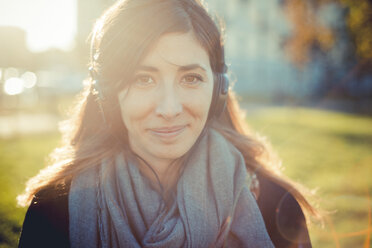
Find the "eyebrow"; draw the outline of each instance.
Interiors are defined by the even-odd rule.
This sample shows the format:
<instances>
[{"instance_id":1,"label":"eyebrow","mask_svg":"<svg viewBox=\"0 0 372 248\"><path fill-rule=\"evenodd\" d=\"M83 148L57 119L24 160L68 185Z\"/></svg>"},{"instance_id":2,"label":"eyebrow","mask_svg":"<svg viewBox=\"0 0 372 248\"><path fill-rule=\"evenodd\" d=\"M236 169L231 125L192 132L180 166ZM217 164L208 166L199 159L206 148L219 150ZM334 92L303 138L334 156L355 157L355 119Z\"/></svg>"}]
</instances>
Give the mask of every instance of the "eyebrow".
<instances>
[{"instance_id":1,"label":"eyebrow","mask_svg":"<svg viewBox=\"0 0 372 248\"><path fill-rule=\"evenodd\" d=\"M179 66L178 71L187 71L196 69L200 69L206 72L206 69L202 66L199 64L189 64L191 65ZM157 72L159 71L156 67L143 65L140 65L138 68L138 70L152 72Z\"/></svg>"}]
</instances>

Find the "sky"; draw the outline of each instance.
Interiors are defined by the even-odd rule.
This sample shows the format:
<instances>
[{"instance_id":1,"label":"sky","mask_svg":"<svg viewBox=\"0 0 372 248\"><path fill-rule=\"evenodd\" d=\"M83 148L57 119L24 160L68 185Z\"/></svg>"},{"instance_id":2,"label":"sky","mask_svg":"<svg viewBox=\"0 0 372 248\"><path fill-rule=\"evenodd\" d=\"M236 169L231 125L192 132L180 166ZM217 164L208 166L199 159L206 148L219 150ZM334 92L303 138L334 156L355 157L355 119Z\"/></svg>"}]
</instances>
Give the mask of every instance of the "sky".
<instances>
[{"instance_id":1,"label":"sky","mask_svg":"<svg viewBox=\"0 0 372 248\"><path fill-rule=\"evenodd\" d=\"M64 50L69 50L73 48L74 44L74 37L76 33L77 17L76 0L0 0L0 26L14 26L19 27L25 30L27 34L27 45L30 50L34 52L43 51L52 48L58 48Z\"/></svg>"}]
</instances>

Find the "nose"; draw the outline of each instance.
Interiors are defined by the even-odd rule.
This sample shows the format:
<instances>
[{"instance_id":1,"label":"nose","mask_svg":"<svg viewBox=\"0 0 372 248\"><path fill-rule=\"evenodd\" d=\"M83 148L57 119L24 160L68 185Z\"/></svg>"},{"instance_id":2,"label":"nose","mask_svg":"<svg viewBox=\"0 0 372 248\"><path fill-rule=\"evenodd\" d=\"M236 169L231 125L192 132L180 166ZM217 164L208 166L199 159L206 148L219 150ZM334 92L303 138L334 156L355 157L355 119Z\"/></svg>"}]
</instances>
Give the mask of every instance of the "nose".
<instances>
[{"instance_id":1,"label":"nose","mask_svg":"<svg viewBox=\"0 0 372 248\"><path fill-rule=\"evenodd\" d=\"M171 120L179 115L183 111L183 107L175 88L171 86L172 87L163 87L161 94L159 96L158 102L155 111L157 115L162 117L166 119L167 120Z\"/></svg>"}]
</instances>

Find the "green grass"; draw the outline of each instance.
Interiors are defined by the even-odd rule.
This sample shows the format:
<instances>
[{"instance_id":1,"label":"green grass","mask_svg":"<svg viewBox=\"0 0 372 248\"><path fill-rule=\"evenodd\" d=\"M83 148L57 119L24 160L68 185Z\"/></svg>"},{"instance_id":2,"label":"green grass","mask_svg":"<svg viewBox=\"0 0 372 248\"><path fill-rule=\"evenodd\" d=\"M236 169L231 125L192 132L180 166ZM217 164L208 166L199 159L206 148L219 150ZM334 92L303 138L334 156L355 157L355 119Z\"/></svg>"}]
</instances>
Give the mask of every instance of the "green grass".
<instances>
[{"instance_id":1,"label":"green grass","mask_svg":"<svg viewBox=\"0 0 372 248\"><path fill-rule=\"evenodd\" d=\"M370 224L368 226L368 214L371 209L371 203L369 199L372 187L372 118L319 110L300 108L273 107L247 113L248 122L252 128L268 138L283 162L284 174L311 189L318 189L317 195L320 199L320 206L325 210L335 212L329 215L330 220L325 222L325 226L323 230L317 225L312 225L309 230L314 247L370 247L371 244L363 246L367 239L367 231L363 234L343 238L343 234L352 235L357 232L369 229L370 234L372 230Z\"/></svg>"},{"instance_id":2,"label":"green grass","mask_svg":"<svg viewBox=\"0 0 372 248\"><path fill-rule=\"evenodd\" d=\"M371 172L372 166L372 118L311 109L278 107L279 108L264 108L247 114L248 123L261 134L267 136L282 159L285 174L311 189L319 188L318 195L321 199L321 206L327 210L338 210L330 216L331 221L327 221L323 230L317 225L310 226L310 234L314 247L367 247L371 245L363 246L367 238L366 233L350 237L339 237L340 235L353 233L368 229L368 213L371 209L371 204L368 200L372 187ZM45 164L45 157L58 145L59 135L55 133L51 134L18 137L8 140L0 140L0 196L2 200L0 204L0 247L15 247L26 209L16 207L15 196L23 191L25 182L39 171Z\"/></svg>"},{"instance_id":3,"label":"green grass","mask_svg":"<svg viewBox=\"0 0 372 248\"><path fill-rule=\"evenodd\" d=\"M16 247L18 242L19 234L26 209L20 208L16 206L16 196L24 190L25 183L28 179L37 174L40 169L45 166L45 161L46 157L57 145L59 140L59 136L56 132L52 134L36 135L23 136L5 140L0 139L0 199L2 199L0 203L0 247Z\"/></svg>"}]
</instances>

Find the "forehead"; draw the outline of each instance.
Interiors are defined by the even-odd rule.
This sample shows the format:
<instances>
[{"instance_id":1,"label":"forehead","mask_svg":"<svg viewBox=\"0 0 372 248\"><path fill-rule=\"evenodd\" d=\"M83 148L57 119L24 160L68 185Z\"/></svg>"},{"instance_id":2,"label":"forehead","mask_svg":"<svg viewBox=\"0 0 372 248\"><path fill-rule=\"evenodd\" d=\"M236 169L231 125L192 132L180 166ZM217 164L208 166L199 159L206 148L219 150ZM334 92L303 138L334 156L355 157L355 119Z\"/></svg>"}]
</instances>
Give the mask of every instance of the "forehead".
<instances>
[{"instance_id":1,"label":"forehead","mask_svg":"<svg viewBox=\"0 0 372 248\"><path fill-rule=\"evenodd\" d=\"M200 44L197 40L193 32L189 31L191 32L185 33L172 33L166 34L160 37L153 45L145 56L140 64L145 65L157 67L163 65L183 66L191 64L199 64L205 68L210 68L209 58L208 54L204 48Z\"/></svg>"}]
</instances>

